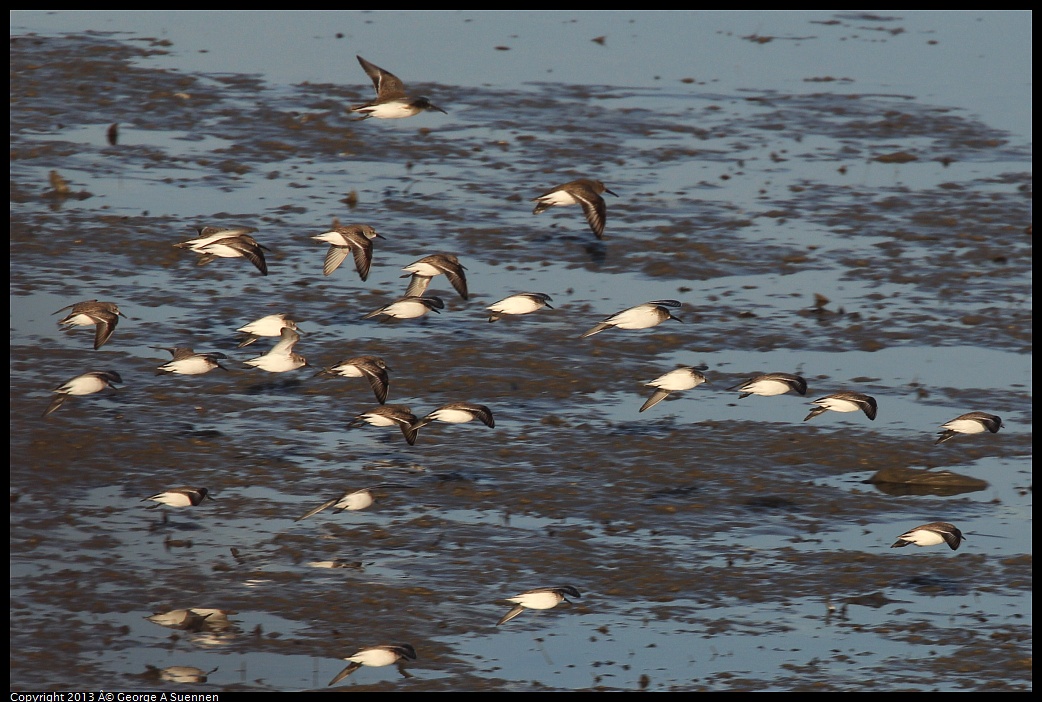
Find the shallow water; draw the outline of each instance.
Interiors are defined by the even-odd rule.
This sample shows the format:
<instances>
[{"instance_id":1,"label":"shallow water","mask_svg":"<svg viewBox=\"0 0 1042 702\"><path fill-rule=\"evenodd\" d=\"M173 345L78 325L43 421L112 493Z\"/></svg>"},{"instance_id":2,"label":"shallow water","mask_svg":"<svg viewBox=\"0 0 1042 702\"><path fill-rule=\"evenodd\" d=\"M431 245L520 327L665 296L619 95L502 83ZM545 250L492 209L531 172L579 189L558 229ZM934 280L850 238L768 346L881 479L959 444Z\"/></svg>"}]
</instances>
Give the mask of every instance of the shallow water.
<instances>
[{"instance_id":1,"label":"shallow water","mask_svg":"<svg viewBox=\"0 0 1042 702\"><path fill-rule=\"evenodd\" d=\"M350 13L307 15L217 15L200 31L197 16L13 13L11 31L11 689L322 690L358 646L407 640L420 655L406 670L362 668L341 685L368 690L1031 690L1031 85L997 77L1016 42L988 42L1001 16L985 13L967 34L968 15L888 17L773 13L633 16L429 15ZM497 426L429 424L410 448L396 429L345 426L376 403L365 380L313 377L318 368L361 353L382 356L392 368L390 399L423 414L444 402L467 399L491 406ZM455 252L467 268L470 301L434 279L447 309L422 320L384 324L360 318L405 291L400 268L431 252ZM393 71L449 111L398 121L354 121L342 107L371 95L356 52ZM289 311L305 331L297 349L317 368L274 376L241 364L269 348L266 340L237 350L234 329L261 315ZM177 244L204 224L249 224L272 251L266 278L243 260L219 260L201 267ZM531 216L531 197L581 175L599 177L609 185L607 239L598 243L575 207ZM311 240L334 220L372 223L381 233L368 282L347 265L322 278L325 245ZM906 495L864 482L888 466L942 469L986 481L985 490ZM59 333L53 310L89 298L117 301L128 316L102 350L91 350L92 330ZM608 314L663 297L682 300L681 323L577 338ZM567 583L584 593L576 602L496 626L510 596L532 587ZM112 368L125 379L118 392L75 398L41 421L52 387L86 370ZM230 370L198 377L154 376L173 344L228 353ZM709 382L639 413L651 380L676 366L706 363ZM889 549L898 533L932 520L953 521L969 538L960 548ZM188 606L233 609L229 628L176 631L145 620L151 613ZM809 400L849 387L877 397L879 418L828 413L805 423ZM803 373L809 395L741 398L727 387L764 371ZM933 445L940 423L973 409L1001 415L1004 430ZM489 325L486 305L520 290L550 293L554 308ZM148 511L141 499L175 485L207 485L217 499L192 510ZM370 510L293 519L340 492L383 483ZM386 43L406 29L472 39L429 56ZM962 86L933 80L952 50L972 35L984 43L947 69L965 72ZM157 682L151 672L178 664L210 672L205 683ZM267 32L274 38L269 60L250 64L241 51ZM51 190L49 171L70 183L65 196ZM917 70L896 74L888 64L899 56ZM335 558L350 566L328 570L310 564ZM1030 36L1018 65L1030 66Z\"/></svg>"}]
</instances>

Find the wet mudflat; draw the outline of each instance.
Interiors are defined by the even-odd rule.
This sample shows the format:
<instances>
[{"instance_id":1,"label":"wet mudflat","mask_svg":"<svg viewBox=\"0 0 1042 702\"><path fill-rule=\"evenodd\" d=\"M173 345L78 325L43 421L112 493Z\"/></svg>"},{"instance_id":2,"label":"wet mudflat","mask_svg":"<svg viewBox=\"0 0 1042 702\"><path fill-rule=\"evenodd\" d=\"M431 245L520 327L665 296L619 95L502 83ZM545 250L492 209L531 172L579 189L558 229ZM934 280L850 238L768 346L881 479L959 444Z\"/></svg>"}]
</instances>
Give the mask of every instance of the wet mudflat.
<instances>
[{"instance_id":1,"label":"wet mudflat","mask_svg":"<svg viewBox=\"0 0 1042 702\"><path fill-rule=\"evenodd\" d=\"M1031 690L1031 145L956 110L900 96L761 91L726 94L694 83L651 89L542 83L519 90L434 83L421 86L450 111L401 121L354 121L343 107L371 97L360 70L355 83L272 85L254 76L156 69L148 59L177 49L164 40L85 34L11 37L11 689L322 690L357 647L409 641L419 655L405 670L363 668L341 684L371 690ZM346 428L353 417L377 405L365 380L314 377L320 368L362 353L383 357L392 369L389 400L423 414L456 399L489 405L497 426L430 424L410 447L395 427ZM404 292L403 266L437 251L455 253L466 266L471 298L463 301L442 277L430 285L446 308L423 319L384 323L360 318ZM234 329L275 311L291 313L305 331L297 348L314 367L273 375L242 364L271 346L267 339L237 350ZM241 259L196 266L195 255L173 246L204 225L249 225L269 249L267 277ZM601 177L613 191L604 242L593 237L576 206L532 216L530 199L553 185L582 176ZM378 228L372 275L363 283L349 264L323 278L324 245L312 240L335 220ZM125 313L109 343L95 352L92 329L60 334L53 311L90 298L117 301ZM580 341L579 334L614 312L655 298L680 300L682 320L643 331L610 330ZM947 470L987 482L984 490L923 490L865 483L893 466ZM106 369L122 374L120 391L72 399L44 421L52 387L81 372ZM577 586L583 598L495 626L518 591L559 583ZM154 375L174 345L227 353L229 370L193 377ZM889 549L898 533L935 519L956 523L969 537L961 548ZM708 382L639 413L651 380L678 365L705 363ZM767 371L799 372L811 386L807 396L747 397L727 388ZM830 412L804 423L811 399L852 388L878 398L879 418ZM933 445L940 423L976 408L1003 416L1004 430ZM522 290L548 293L553 308L488 324L486 306ZM147 510L142 498L179 485L207 486L216 498L196 508ZM294 519L344 491L379 485L370 509ZM235 614L178 630L145 620L156 611L215 607ZM166 682L153 674L174 665L207 671L206 682Z\"/></svg>"}]
</instances>

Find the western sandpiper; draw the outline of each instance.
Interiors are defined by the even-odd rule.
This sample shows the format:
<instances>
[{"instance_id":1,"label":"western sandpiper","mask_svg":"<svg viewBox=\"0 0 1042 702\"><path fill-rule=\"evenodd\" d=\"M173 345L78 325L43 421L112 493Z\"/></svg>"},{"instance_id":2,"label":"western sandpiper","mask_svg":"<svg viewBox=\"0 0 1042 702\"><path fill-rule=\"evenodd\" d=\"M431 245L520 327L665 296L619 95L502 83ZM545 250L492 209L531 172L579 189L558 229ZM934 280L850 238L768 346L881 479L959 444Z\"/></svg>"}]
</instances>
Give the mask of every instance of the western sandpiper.
<instances>
[{"instance_id":1,"label":"western sandpiper","mask_svg":"<svg viewBox=\"0 0 1042 702\"><path fill-rule=\"evenodd\" d=\"M75 377L58 386L53 391L55 395L41 417L46 417L58 409L69 396L80 396L92 394L108 388L115 389L114 383L123 383L120 375L114 371L93 371Z\"/></svg>"},{"instance_id":2,"label":"western sandpiper","mask_svg":"<svg viewBox=\"0 0 1042 702\"><path fill-rule=\"evenodd\" d=\"M356 269L362 281L366 281L370 271L373 254L373 238L383 238L372 226L361 224L345 226L339 226L322 234L310 237L315 240L325 242L330 245L324 261L323 274L328 277L339 267L349 254L353 256Z\"/></svg>"},{"instance_id":3,"label":"western sandpiper","mask_svg":"<svg viewBox=\"0 0 1042 702\"><path fill-rule=\"evenodd\" d=\"M71 310L69 314L58 322L65 331L77 326L95 326L95 333L94 350L98 349L108 341L115 329L120 316L126 317L115 303L109 302L101 302L92 299L64 307L52 314L57 314L66 310Z\"/></svg>"},{"instance_id":4,"label":"western sandpiper","mask_svg":"<svg viewBox=\"0 0 1042 702\"><path fill-rule=\"evenodd\" d=\"M162 505L177 507L197 506L202 503L204 499L213 499L207 488L182 487L164 491L143 499L142 501L155 501L157 505L152 505L147 509L155 509Z\"/></svg>"},{"instance_id":5,"label":"western sandpiper","mask_svg":"<svg viewBox=\"0 0 1042 702\"><path fill-rule=\"evenodd\" d=\"M417 430L434 421L450 423L466 423L477 419L490 428L494 428L495 424L492 412L487 406L469 402L453 402L442 405L413 424Z\"/></svg>"},{"instance_id":6,"label":"western sandpiper","mask_svg":"<svg viewBox=\"0 0 1042 702\"><path fill-rule=\"evenodd\" d=\"M319 371L316 375L336 376L350 378L364 377L369 383L378 401L383 405L386 401L389 385L388 367L384 360L378 357L370 355L366 355L343 360L332 366Z\"/></svg>"},{"instance_id":7,"label":"western sandpiper","mask_svg":"<svg viewBox=\"0 0 1042 702\"><path fill-rule=\"evenodd\" d=\"M439 313L444 307L444 303L439 297L429 296L406 296L399 299L389 305L382 307L363 316L362 319L368 319L382 315L385 320L393 318L400 319L411 319L421 317L432 311Z\"/></svg>"},{"instance_id":8,"label":"western sandpiper","mask_svg":"<svg viewBox=\"0 0 1042 702\"><path fill-rule=\"evenodd\" d=\"M803 420L806 421L830 410L838 412L855 412L860 410L871 420L875 420L877 413L877 404L876 399L866 394L855 392L839 392L815 400L811 404L816 405Z\"/></svg>"},{"instance_id":9,"label":"western sandpiper","mask_svg":"<svg viewBox=\"0 0 1042 702\"><path fill-rule=\"evenodd\" d=\"M576 204L580 204L591 229L599 239L603 239L606 216L606 204L600 193L606 193L618 196L599 180L585 179L579 179L558 186L533 199L537 203L532 214L538 214L553 206L564 206Z\"/></svg>"},{"instance_id":10,"label":"western sandpiper","mask_svg":"<svg viewBox=\"0 0 1042 702\"><path fill-rule=\"evenodd\" d=\"M373 426L398 426L402 432L409 445L414 445L417 437L418 428L416 426L417 418L411 411L409 407L402 405L381 405L357 416L347 426L352 427L367 423Z\"/></svg>"},{"instance_id":11,"label":"western sandpiper","mask_svg":"<svg viewBox=\"0 0 1042 702\"><path fill-rule=\"evenodd\" d=\"M360 56L355 57L372 81L376 91L376 98L371 102L351 107L350 111L362 114L362 120L371 117L386 119L408 118L424 111L437 111L448 114L443 109L435 105L426 97L415 97L407 95L403 82L395 75L367 61Z\"/></svg>"},{"instance_id":12,"label":"western sandpiper","mask_svg":"<svg viewBox=\"0 0 1042 702\"><path fill-rule=\"evenodd\" d=\"M504 624L519 615L526 609L544 610L553 608L562 602L570 602L566 597L581 598L580 592L573 586L568 585L559 587L536 588L505 600L515 603L515 607L511 610L498 621L497 626Z\"/></svg>"},{"instance_id":13,"label":"western sandpiper","mask_svg":"<svg viewBox=\"0 0 1042 702\"><path fill-rule=\"evenodd\" d=\"M229 370L220 364L219 360L228 358L226 354L218 352L200 353L194 352L192 348L184 347L151 347L155 349L168 351L172 356L171 361L159 366L156 372L157 375L172 374L195 375L207 373L217 368Z\"/></svg>"},{"instance_id":14,"label":"western sandpiper","mask_svg":"<svg viewBox=\"0 0 1042 702\"><path fill-rule=\"evenodd\" d=\"M463 300L468 300L467 281L465 275L465 268L460 263L456 255L449 254L433 254L416 261L403 269L408 272L403 277L411 277L404 296L421 296L427 290L432 278L443 273Z\"/></svg>"},{"instance_id":15,"label":"western sandpiper","mask_svg":"<svg viewBox=\"0 0 1042 702\"><path fill-rule=\"evenodd\" d=\"M396 645L379 645L362 649L351 656L343 658L351 663L334 677L326 686L331 686L350 675L362 666L379 667L400 663L403 659L416 660L417 655L412 645L408 644L400 644ZM399 667L399 671L404 675L408 674Z\"/></svg>"},{"instance_id":16,"label":"western sandpiper","mask_svg":"<svg viewBox=\"0 0 1042 702\"><path fill-rule=\"evenodd\" d=\"M144 619L161 626L182 630L201 631L205 630L220 631L230 629L233 624L228 620L229 615L238 614L233 610L224 610L212 608L188 608L157 612Z\"/></svg>"},{"instance_id":17,"label":"western sandpiper","mask_svg":"<svg viewBox=\"0 0 1042 702\"><path fill-rule=\"evenodd\" d=\"M349 511L354 511L366 509L374 503L374 498L370 489L363 489L346 492L339 497L333 498L312 509L303 515L293 521L301 521L329 508L333 507L336 512Z\"/></svg>"},{"instance_id":18,"label":"western sandpiper","mask_svg":"<svg viewBox=\"0 0 1042 702\"><path fill-rule=\"evenodd\" d=\"M280 340L265 354L244 362L247 365L275 373L279 373L294 370L308 365L305 357L295 352L294 348L300 339L298 332L284 326L280 333Z\"/></svg>"},{"instance_id":19,"label":"western sandpiper","mask_svg":"<svg viewBox=\"0 0 1042 702\"><path fill-rule=\"evenodd\" d=\"M182 684L197 683L206 683L208 680L208 676L216 672L218 668L208 671L204 671L199 668L191 666L169 666L158 670L158 675L159 679L167 682ZM146 664L146 668L150 668L153 673L157 670L153 667Z\"/></svg>"},{"instance_id":20,"label":"western sandpiper","mask_svg":"<svg viewBox=\"0 0 1042 702\"><path fill-rule=\"evenodd\" d=\"M580 338L586 338L613 327L630 330L650 328L670 319L682 322L682 320L671 313L670 308L681 308L681 302L674 300L656 300L621 311L611 316L582 334Z\"/></svg>"},{"instance_id":21,"label":"western sandpiper","mask_svg":"<svg viewBox=\"0 0 1042 702\"><path fill-rule=\"evenodd\" d=\"M217 258L244 258L252 263L264 275L268 274L264 251L271 251L257 242L251 235L257 229L250 227L221 228L208 226L199 229L199 237L174 245L180 248L186 248L201 255L196 265L203 265Z\"/></svg>"},{"instance_id":22,"label":"western sandpiper","mask_svg":"<svg viewBox=\"0 0 1042 702\"><path fill-rule=\"evenodd\" d=\"M890 548L902 547L912 544L922 547L946 543L953 550L957 550L965 537L960 530L950 523L942 522L931 522L914 528L899 536L897 541Z\"/></svg>"},{"instance_id":23,"label":"western sandpiper","mask_svg":"<svg viewBox=\"0 0 1042 702\"><path fill-rule=\"evenodd\" d=\"M797 375L785 373L769 373L759 375L727 389L740 391L739 400L751 395L770 396L780 395L792 391L802 396L807 394L807 385L805 379Z\"/></svg>"},{"instance_id":24,"label":"western sandpiper","mask_svg":"<svg viewBox=\"0 0 1042 702\"><path fill-rule=\"evenodd\" d=\"M1000 417L995 415L982 412L971 412L962 415L941 425L942 431L934 444L940 444L960 434L974 434L986 432L997 433L1004 425Z\"/></svg>"},{"instance_id":25,"label":"western sandpiper","mask_svg":"<svg viewBox=\"0 0 1042 702\"><path fill-rule=\"evenodd\" d=\"M656 388L654 392L641 407L639 413L652 407L667 397L671 392L691 389L709 381L700 370L706 370L705 366L698 367L682 367L668 372L645 385Z\"/></svg>"},{"instance_id":26,"label":"western sandpiper","mask_svg":"<svg viewBox=\"0 0 1042 702\"><path fill-rule=\"evenodd\" d=\"M238 348L242 348L251 344L261 337L279 337L283 328L288 328L299 333L305 333L298 326L296 322L283 312L266 316L249 323L235 330L243 335L238 341Z\"/></svg>"},{"instance_id":27,"label":"western sandpiper","mask_svg":"<svg viewBox=\"0 0 1042 702\"><path fill-rule=\"evenodd\" d=\"M549 302L553 300L549 295L542 293L519 293L503 299L486 308L490 311L489 322L494 322L507 315L520 315L532 313L544 307L553 309Z\"/></svg>"}]
</instances>

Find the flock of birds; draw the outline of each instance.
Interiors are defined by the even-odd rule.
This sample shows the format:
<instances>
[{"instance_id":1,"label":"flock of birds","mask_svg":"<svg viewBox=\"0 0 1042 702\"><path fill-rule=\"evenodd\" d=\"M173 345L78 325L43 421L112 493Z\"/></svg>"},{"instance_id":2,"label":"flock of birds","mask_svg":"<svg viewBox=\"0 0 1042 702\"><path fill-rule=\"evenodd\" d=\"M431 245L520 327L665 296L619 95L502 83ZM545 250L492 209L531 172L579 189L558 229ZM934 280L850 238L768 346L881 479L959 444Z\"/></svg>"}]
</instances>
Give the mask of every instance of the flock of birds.
<instances>
[{"instance_id":1,"label":"flock of birds","mask_svg":"<svg viewBox=\"0 0 1042 702\"><path fill-rule=\"evenodd\" d=\"M404 405L387 404L390 367L379 357L366 355L346 359L318 371L316 375L366 379L379 405L355 417L348 426L398 427L409 445L415 444L419 430L431 422L464 423L477 421L492 429L496 424L491 409L483 404L451 401L420 417ZM469 299L465 268L453 254L434 254L418 260L402 269L410 280L402 297L364 315L363 319L414 319L444 309L443 299L425 294L433 278L443 274L462 299ZM295 349L301 334L296 322L286 314L271 314L238 328L240 349L266 337L279 339L268 352L244 362L248 366L281 374L310 365ZM197 237L174 245L199 255L199 266L220 258L244 258L267 276L266 248L254 238L255 227L207 227L200 229ZM401 79L358 56L358 61L378 92L374 101L349 108L362 118L397 119L429 111L446 112L425 97L408 96ZM323 264L323 275L332 275L350 255L361 280L366 281L372 265L374 240L381 237L371 225L338 226L311 238L329 245ZM535 198L534 215L556 206L580 205L591 230L598 239L604 239L606 208L602 193L618 196L598 180L578 179L558 186ZM64 330L94 326L94 349L100 349L112 336L120 317L126 318L116 303L90 300L69 305L54 314L70 310L58 323ZM682 321L673 312L682 306L677 300L654 300L615 313L581 334L584 339L610 329L637 330L650 328L670 320ZM89 371L57 386L43 417L53 414L69 397L88 395L115 388L123 379L115 370ZM152 347L169 352L172 358L157 368L157 374L198 375L226 367L220 364L229 357L221 352L198 353L188 347ZM328 683L335 685L362 666L387 666L418 658L410 643L367 647L344 659L350 663ZM536 588L505 599L515 606L496 623L502 626L527 609L546 610L582 595L573 585ZM638 411L647 411L673 393L694 388L706 382L705 366L677 367L646 384L654 390ZM805 379L792 373L763 373L728 389L740 392L739 399L754 395L769 397L791 392L804 396L808 390ZM951 523L931 521L901 534L891 548L945 544L955 551L966 537ZM841 391L816 399L804 422L827 412L863 412L870 421L877 417L877 399L861 392ZM488 307L490 323L510 315L526 315L551 306L552 297L539 291L510 295ZM1003 425L1000 417L982 412L969 412L942 424L938 444L961 434L996 433ZM205 487L183 487L166 490L143 499L156 503L150 507L194 507L213 497ZM297 522L329 508L339 511L365 509L373 504L372 488L347 492L308 511Z\"/></svg>"}]
</instances>

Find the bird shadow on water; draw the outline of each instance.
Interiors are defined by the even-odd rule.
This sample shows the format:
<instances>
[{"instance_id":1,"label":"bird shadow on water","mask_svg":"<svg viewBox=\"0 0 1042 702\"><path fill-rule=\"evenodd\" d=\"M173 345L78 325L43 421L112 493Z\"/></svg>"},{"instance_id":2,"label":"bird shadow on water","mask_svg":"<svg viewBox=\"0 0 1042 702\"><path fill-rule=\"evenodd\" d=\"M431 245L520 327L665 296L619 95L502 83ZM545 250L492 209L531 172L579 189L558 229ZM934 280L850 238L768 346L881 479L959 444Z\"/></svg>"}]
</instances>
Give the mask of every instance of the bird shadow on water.
<instances>
[{"instance_id":1,"label":"bird shadow on water","mask_svg":"<svg viewBox=\"0 0 1042 702\"><path fill-rule=\"evenodd\" d=\"M247 395L256 395L277 392L293 391L299 389L303 384L299 378L294 378L290 379L282 379L267 381L263 381L252 384L242 392Z\"/></svg>"},{"instance_id":2,"label":"bird shadow on water","mask_svg":"<svg viewBox=\"0 0 1042 702\"><path fill-rule=\"evenodd\" d=\"M912 590L924 595L965 596L969 592L965 584L951 578L936 574L921 573L895 583L895 588Z\"/></svg>"}]
</instances>

